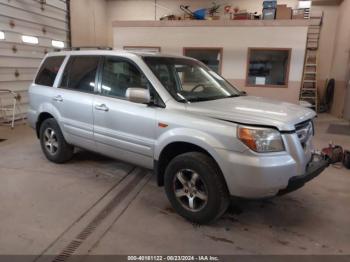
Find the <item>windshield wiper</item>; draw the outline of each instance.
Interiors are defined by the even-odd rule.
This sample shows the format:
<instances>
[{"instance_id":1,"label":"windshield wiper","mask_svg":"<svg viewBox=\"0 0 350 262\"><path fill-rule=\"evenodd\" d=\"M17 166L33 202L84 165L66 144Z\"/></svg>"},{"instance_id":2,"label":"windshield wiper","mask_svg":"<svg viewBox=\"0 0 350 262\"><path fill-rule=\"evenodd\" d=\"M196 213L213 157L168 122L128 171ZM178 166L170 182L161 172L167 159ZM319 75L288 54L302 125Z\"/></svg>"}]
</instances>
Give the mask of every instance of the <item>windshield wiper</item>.
<instances>
[{"instance_id":1,"label":"windshield wiper","mask_svg":"<svg viewBox=\"0 0 350 262\"><path fill-rule=\"evenodd\" d=\"M231 94L231 95L224 97L221 98L228 98L239 97L242 95L236 94Z\"/></svg>"}]
</instances>

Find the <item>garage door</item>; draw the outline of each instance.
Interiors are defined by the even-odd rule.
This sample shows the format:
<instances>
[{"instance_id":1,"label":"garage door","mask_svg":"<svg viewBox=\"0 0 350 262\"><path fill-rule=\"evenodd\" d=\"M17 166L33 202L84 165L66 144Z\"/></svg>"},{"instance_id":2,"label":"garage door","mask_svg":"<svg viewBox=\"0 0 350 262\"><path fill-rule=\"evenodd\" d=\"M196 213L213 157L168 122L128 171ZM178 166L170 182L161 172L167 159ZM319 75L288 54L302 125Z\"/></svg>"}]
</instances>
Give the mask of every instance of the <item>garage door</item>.
<instances>
[{"instance_id":1,"label":"garage door","mask_svg":"<svg viewBox=\"0 0 350 262\"><path fill-rule=\"evenodd\" d=\"M19 107L16 113L16 119L21 117L27 112L28 100L27 91L30 84L44 55L48 52L65 47L69 47L69 27L67 1L59 0L0 0L0 90L7 89L20 94ZM12 102L11 95L5 92L0 92L0 108L9 107ZM10 114L10 110L6 113L2 110L0 113L0 121Z\"/></svg>"}]
</instances>

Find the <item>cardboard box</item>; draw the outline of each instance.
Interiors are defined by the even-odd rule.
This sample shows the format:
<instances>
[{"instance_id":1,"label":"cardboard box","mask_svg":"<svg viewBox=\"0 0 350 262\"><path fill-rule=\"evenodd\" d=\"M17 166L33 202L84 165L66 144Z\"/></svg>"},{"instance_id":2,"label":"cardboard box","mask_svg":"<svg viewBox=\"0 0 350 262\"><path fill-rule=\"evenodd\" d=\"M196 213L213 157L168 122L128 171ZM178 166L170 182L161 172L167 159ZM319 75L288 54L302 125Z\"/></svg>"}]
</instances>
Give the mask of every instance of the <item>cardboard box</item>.
<instances>
[{"instance_id":1,"label":"cardboard box","mask_svg":"<svg viewBox=\"0 0 350 262\"><path fill-rule=\"evenodd\" d=\"M277 5L276 14L276 19L281 19L279 20L288 19L292 19L292 8L287 7L287 5Z\"/></svg>"}]
</instances>

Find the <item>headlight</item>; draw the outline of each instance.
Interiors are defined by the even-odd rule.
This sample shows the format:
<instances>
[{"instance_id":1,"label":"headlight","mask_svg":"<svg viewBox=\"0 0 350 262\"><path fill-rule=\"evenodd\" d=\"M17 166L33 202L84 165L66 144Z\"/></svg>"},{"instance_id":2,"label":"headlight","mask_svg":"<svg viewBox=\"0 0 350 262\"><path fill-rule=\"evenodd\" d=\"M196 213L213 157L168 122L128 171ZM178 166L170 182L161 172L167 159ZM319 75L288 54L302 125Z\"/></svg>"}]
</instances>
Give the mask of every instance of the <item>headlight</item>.
<instances>
[{"instance_id":1,"label":"headlight","mask_svg":"<svg viewBox=\"0 0 350 262\"><path fill-rule=\"evenodd\" d=\"M252 150L260 153L269 152L273 152L284 151L284 145L279 131L271 128L247 127L249 126L238 126L237 133L237 137L246 145Z\"/></svg>"}]
</instances>

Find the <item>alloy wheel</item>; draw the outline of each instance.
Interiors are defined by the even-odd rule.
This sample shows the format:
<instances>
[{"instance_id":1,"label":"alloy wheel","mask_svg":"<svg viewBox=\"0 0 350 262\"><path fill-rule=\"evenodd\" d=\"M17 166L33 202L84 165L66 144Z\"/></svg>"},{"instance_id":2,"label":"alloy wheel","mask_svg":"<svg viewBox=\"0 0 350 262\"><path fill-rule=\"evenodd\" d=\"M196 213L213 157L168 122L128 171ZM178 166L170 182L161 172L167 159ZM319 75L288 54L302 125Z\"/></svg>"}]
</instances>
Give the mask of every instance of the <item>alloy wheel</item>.
<instances>
[{"instance_id":1,"label":"alloy wheel","mask_svg":"<svg viewBox=\"0 0 350 262\"><path fill-rule=\"evenodd\" d=\"M197 212L204 208L208 201L208 192L206 187L203 181L198 173L190 169L183 169L176 173L174 177L173 185L176 198L181 205L186 209L192 212Z\"/></svg>"},{"instance_id":2,"label":"alloy wheel","mask_svg":"<svg viewBox=\"0 0 350 262\"><path fill-rule=\"evenodd\" d=\"M47 128L44 133L44 144L47 151L52 155L56 154L56 153L58 149L58 142L57 137L55 131L51 128Z\"/></svg>"}]
</instances>

